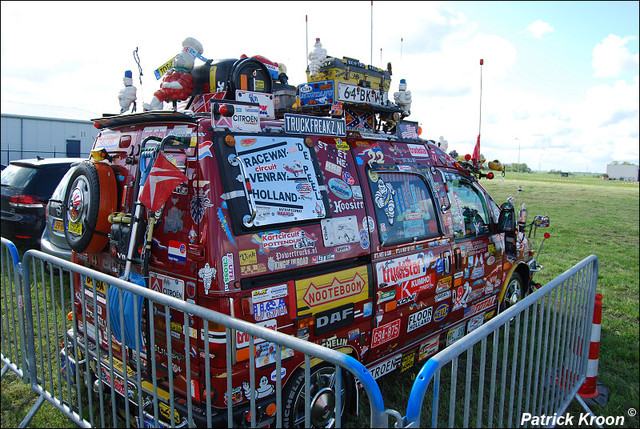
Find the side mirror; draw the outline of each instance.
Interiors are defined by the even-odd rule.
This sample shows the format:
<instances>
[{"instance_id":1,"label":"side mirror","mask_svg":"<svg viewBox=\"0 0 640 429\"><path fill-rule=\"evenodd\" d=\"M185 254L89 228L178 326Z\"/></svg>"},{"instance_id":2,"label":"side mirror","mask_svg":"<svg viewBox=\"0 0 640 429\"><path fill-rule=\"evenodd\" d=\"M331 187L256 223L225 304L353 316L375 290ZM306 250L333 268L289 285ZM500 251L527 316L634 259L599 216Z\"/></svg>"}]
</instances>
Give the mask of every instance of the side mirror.
<instances>
[{"instance_id":1,"label":"side mirror","mask_svg":"<svg viewBox=\"0 0 640 429\"><path fill-rule=\"evenodd\" d=\"M510 202L506 202L501 205L499 218L498 225L498 233L507 232L512 232L516 231L516 226L515 211L513 206Z\"/></svg>"},{"instance_id":2,"label":"side mirror","mask_svg":"<svg viewBox=\"0 0 640 429\"><path fill-rule=\"evenodd\" d=\"M535 227L549 227L549 217L547 216L535 216L533 222Z\"/></svg>"}]
</instances>

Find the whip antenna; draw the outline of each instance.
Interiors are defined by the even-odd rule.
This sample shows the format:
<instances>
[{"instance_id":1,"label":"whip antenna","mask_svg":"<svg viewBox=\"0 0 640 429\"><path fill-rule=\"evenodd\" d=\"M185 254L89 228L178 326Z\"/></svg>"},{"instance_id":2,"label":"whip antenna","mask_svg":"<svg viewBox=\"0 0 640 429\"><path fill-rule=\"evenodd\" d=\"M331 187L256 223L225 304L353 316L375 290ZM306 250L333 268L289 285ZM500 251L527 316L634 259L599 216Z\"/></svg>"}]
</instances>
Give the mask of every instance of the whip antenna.
<instances>
[{"instance_id":1,"label":"whip antenna","mask_svg":"<svg viewBox=\"0 0 640 429\"><path fill-rule=\"evenodd\" d=\"M139 74L140 89L141 95L141 99L144 100L143 88L143 84L142 80L143 72L140 62L140 60L138 52L138 47L136 47L136 48L133 52L133 56L138 68Z\"/></svg>"}]
</instances>

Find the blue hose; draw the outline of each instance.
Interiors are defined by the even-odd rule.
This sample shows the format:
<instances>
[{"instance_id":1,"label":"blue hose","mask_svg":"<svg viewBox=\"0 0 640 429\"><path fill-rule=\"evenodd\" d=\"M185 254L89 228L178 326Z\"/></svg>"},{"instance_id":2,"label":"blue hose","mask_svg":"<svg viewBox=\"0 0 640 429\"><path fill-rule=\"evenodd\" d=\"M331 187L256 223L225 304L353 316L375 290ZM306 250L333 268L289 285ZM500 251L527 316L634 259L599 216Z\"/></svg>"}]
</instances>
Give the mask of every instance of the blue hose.
<instances>
[{"instance_id":1,"label":"blue hose","mask_svg":"<svg viewBox=\"0 0 640 429\"><path fill-rule=\"evenodd\" d=\"M136 325L138 329L140 351L142 348L142 336L141 325L144 297L140 296L128 291L122 290L122 305L124 320L125 342L128 347L135 349L135 345ZM109 287L109 312L111 321L112 333L117 341L122 342L121 338L120 309L119 288L115 287ZM120 278L145 288L147 287L144 278L139 274L131 272L126 280L123 275ZM134 305L137 305L137 321L134 317ZM135 302L137 297L137 303Z\"/></svg>"}]
</instances>

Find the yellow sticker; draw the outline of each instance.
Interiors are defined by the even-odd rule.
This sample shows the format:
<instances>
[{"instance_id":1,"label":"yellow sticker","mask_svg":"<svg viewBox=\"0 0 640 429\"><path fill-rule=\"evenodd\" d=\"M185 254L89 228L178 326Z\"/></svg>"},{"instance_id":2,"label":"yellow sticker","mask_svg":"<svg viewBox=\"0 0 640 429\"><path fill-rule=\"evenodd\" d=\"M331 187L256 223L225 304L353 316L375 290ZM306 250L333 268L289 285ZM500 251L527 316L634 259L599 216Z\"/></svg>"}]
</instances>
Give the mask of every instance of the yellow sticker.
<instances>
[{"instance_id":1,"label":"yellow sticker","mask_svg":"<svg viewBox=\"0 0 640 429\"><path fill-rule=\"evenodd\" d=\"M172 67L173 61L175 57L173 57L168 61L166 62L155 70L154 74L157 80L158 80Z\"/></svg>"},{"instance_id":2,"label":"yellow sticker","mask_svg":"<svg viewBox=\"0 0 640 429\"><path fill-rule=\"evenodd\" d=\"M350 150L350 148L347 142L341 139L337 138L335 139L336 143L336 148L340 150L346 151Z\"/></svg>"},{"instance_id":3,"label":"yellow sticker","mask_svg":"<svg viewBox=\"0 0 640 429\"><path fill-rule=\"evenodd\" d=\"M362 266L356 268L344 270L338 272L295 281L298 315L314 314L326 310L335 308L349 303L353 303L365 300L369 298L369 289L368 272L366 266Z\"/></svg>"},{"instance_id":4,"label":"yellow sticker","mask_svg":"<svg viewBox=\"0 0 640 429\"><path fill-rule=\"evenodd\" d=\"M78 222L69 222L68 227L68 231L76 235L82 235L82 223Z\"/></svg>"},{"instance_id":5,"label":"yellow sticker","mask_svg":"<svg viewBox=\"0 0 640 429\"><path fill-rule=\"evenodd\" d=\"M255 249L251 249L249 250L240 251L239 253L239 257L240 263L241 266L257 264L257 254Z\"/></svg>"}]
</instances>

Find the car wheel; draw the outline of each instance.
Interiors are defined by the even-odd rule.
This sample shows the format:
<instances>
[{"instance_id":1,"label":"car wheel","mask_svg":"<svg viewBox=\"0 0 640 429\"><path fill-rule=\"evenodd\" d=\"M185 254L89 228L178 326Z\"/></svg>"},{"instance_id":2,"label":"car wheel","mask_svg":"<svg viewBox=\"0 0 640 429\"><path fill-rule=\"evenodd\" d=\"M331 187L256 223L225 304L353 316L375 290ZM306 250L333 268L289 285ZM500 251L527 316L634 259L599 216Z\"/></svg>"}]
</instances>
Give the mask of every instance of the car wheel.
<instances>
[{"instance_id":1,"label":"car wheel","mask_svg":"<svg viewBox=\"0 0 640 429\"><path fill-rule=\"evenodd\" d=\"M336 371L333 365L320 365L311 369L310 380L311 384L309 396L310 412L310 426L314 428L323 428L334 427L336 422L335 409L335 399ZM283 427L292 428L305 427L305 382L304 369L298 369L293 375L283 392L284 404ZM345 407L350 401L354 386L351 378L344 369L342 373L342 416L345 416Z\"/></svg>"},{"instance_id":2,"label":"car wheel","mask_svg":"<svg viewBox=\"0 0 640 429\"><path fill-rule=\"evenodd\" d=\"M525 292L523 287L523 283L520 275L516 272L514 272L511 277L506 287L505 293L499 307L499 313L501 313L512 306L515 305L524 298Z\"/></svg>"},{"instance_id":3,"label":"car wheel","mask_svg":"<svg viewBox=\"0 0 640 429\"><path fill-rule=\"evenodd\" d=\"M107 215L116 210L117 196L117 187L114 173L109 165L85 161L77 166L69 181L70 185L67 189L65 196L62 215L65 225L65 237L71 249L77 252L97 253L104 249L108 241L108 234L110 227Z\"/></svg>"}]
</instances>

